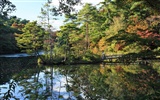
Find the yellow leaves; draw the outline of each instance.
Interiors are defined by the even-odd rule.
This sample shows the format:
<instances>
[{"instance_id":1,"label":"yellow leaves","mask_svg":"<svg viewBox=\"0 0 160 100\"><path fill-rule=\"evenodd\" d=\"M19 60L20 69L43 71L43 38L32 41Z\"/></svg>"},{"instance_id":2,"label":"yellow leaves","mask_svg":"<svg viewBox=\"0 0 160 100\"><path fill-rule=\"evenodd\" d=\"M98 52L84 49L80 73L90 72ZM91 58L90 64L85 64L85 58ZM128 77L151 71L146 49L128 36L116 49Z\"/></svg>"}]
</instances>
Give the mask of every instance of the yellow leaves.
<instances>
[{"instance_id":1,"label":"yellow leaves","mask_svg":"<svg viewBox=\"0 0 160 100\"><path fill-rule=\"evenodd\" d=\"M129 25L126 30L126 32L131 33L136 33L136 27L132 25Z\"/></svg>"},{"instance_id":2,"label":"yellow leaves","mask_svg":"<svg viewBox=\"0 0 160 100\"><path fill-rule=\"evenodd\" d=\"M99 50L102 51L106 49L107 48L105 38L104 37L101 39L100 40L98 43Z\"/></svg>"},{"instance_id":3,"label":"yellow leaves","mask_svg":"<svg viewBox=\"0 0 160 100\"><path fill-rule=\"evenodd\" d=\"M111 35L116 34L119 32L117 31L123 30L125 26L124 21L123 23L124 18L122 14L121 17L114 17L113 20L112 26L111 24L109 30L106 31L106 35L111 34Z\"/></svg>"},{"instance_id":4,"label":"yellow leaves","mask_svg":"<svg viewBox=\"0 0 160 100\"><path fill-rule=\"evenodd\" d=\"M103 64L101 68L100 66L100 73L105 74L105 69L104 71L105 67L104 69Z\"/></svg>"},{"instance_id":5,"label":"yellow leaves","mask_svg":"<svg viewBox=\"0 0 160 100\"><path fill-rule=\"evenodd\" d=\"M141 20L138 24L137 22L136 28L139 29L145 30L148 29L148 24L146 20L142 21Z\"/></svg>"},{"instance_id":6,"label":"yellow leaves","mask_svg":"<svg viewBox=\"0 0 160 100\"><path fill-rule=\"evenodd\" d=\"M96 54L97 54L99 50L98 49L97 47L94 47L92 50L93 53Z\"/></svg>"}]
</instances>

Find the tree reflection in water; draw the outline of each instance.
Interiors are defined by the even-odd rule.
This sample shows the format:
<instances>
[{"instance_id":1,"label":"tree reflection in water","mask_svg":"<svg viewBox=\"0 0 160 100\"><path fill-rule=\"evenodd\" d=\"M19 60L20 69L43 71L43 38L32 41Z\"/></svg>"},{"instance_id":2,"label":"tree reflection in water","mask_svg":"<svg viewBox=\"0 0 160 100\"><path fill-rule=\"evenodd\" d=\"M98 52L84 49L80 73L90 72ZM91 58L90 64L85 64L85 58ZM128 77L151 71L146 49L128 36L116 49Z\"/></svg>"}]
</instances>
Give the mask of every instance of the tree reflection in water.
<instances>
[{"instance_id":1,"label":"tree reflection in water","mask_svg":"<svg viewBox=\"0 0 160 100\"><path fill-rule=\"evenodd\" d=\"M159 68L159 66L137 65L122 65L118 64L116 65L101 65L100 67L96 67L93 65L83 65L79 67L73 67L68 69L69 73L69 75L71 78L69 81L70 85L69 86L71 91L74 91L74 95L76 98L80 98L84 97L84 99L91 100L100 100L104 99L113 100L111 99L120 100L144 100L148 99L151 100L160 99L160 77L158 72L159 70L153 68ZM78 95L81 94L83 95Z\"/></svg>"},{"instance_id":2,"label":"tree reflection in water","mask_svg":"<svg viewBox=\"0 0 160 100\"><path fill-rule=\"evenodd\" d=\"M159 67L160 63L154 63L150 65L125 65L121 64L107 65L102 64L100 65L80 65L58 66L41 66L25 68L17 73L11 74L10 76L17 84L15 93L13 98L18 98L21 100L25 99L28 100L104 100L144 100L148 99L151 100L160 99L160 69Z\"/></svg>"}]
</instances>

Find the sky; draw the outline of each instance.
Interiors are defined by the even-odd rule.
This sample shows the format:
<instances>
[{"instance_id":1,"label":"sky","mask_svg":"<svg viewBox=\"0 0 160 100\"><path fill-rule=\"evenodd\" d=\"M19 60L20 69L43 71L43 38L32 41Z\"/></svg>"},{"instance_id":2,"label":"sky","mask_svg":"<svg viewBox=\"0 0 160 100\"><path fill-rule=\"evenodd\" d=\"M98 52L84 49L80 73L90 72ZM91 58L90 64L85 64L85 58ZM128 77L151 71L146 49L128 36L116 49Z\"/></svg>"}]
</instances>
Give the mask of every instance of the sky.
<instances>
[{"instance_id":1,"label":"sky","mask_svg":"<svg viewBox=\"0 0 160 100\"><path fill-rule=\"evenodd\" d=\"M13 15L14 17L14 15L18 17L18 18L25 19L32 21L34 21L38 20L38 16L40 16L41 8L43 7L43 3L44 4L48 1L46 0L10 0L16 7L16 11L15 11L10 14ZM51 23L53 23L53 27L56 29L59 29L59 26L63 25L63 21L62 19L64 18L59 18L59 20L55 20L55 21ZM105 0L82 0L83 3L92 3L94 5L98 4L100 2ZM52 0L52 4L55 6L58 6L59 3L57 2L60 0ZM79 9L83 7L79 6L76 8L80 8Z\"/></svg>"}]
</instances>

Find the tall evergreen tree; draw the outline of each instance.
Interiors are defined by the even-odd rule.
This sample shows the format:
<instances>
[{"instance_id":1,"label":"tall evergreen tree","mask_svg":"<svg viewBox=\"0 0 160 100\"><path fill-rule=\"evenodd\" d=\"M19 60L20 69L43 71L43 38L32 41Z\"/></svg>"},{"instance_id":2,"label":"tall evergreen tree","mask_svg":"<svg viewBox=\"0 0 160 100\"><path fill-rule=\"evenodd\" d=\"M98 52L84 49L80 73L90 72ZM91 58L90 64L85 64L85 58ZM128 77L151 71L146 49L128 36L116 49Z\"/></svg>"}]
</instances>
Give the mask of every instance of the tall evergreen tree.
<instances>
[{"instance_id":1,"label":"tall evergreen tree","mask_svg":"<svg viewBox=\"0 0 160 100\"><path fill-rule=\"evenodd\" d=\"M42 28L40 27L42 26L38 26L36 21L32 22L30 22L26 24L24 28L22 29L23 33L24 34L19 34L16 38L18 47L20 47L23 52L34 53L32 52L37 53L38 53L38 50L42 50L43 46L43 39L45 35L46 34L44 29Z\"/></svg>"},{"instance_id":2,"label":"tall evergreen tree","mask_svg":"<svg viewBox=\"0 0 160 100\"><path fill-rule=\"evenodd\" d=\"M90 31L90 27L89 27L93 20L94 14L93 16L94 12L95 14L96 8L90 4L86 3L88 4L84 4L86 5L79 11L78 15L78 19L82 25L85 25L85 31L86 29L85 36L85 42L86 44L85 49L88 50L90 45L89 41L90 43L89 36L90 32L88 31Z\"/></svg>"}]
</instances>

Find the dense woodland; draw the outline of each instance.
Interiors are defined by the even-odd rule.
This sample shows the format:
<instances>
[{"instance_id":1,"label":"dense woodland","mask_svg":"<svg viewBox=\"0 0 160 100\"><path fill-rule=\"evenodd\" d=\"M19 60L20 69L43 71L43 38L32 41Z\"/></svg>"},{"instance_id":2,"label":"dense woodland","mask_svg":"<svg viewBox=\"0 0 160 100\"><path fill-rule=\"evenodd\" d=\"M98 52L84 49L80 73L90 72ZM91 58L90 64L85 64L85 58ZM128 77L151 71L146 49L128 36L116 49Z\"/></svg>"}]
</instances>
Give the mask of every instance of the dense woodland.
<instances>
[{"instance_id":1,"label":"dense woodland","mask_svg":"<svg viewBox=\"0 0 160 100\"><path fill-rule=\"evenodd\" d=\"M51 6L49 1L41 8L41 15L38 17L42 20L39 22L35 21L31 22L26 19L17 18L16 16L9 16L10 12L15 10L15 6L9 0L4 0L4 2L0 2L0 5L5 5L0 7L1 12L0 15L0 54L4 54L20 52L28 52L26 53L36 52L40 50L46 51L46 55L41 59L46 60L52 60L55 58L57 60L61 59L65 60L69 59L71 61L74 59L78 60L81 59L85 61L91 61L97 58L101 55L103 51L108 55L115 54L135 54L142 55L140 54L158 55L160 52L160 13L160 8L158 4L160 4L160 0L154 0L154 2L150 0L120 0L122 1L114 0L104 0L104 2L100 2L96 7L91 4L84 4L82 9L78 11L74 12L72 8L79 2L70 1L71 3L67 2L63 2L59 9ZM65 16L65 24L57 31L52 29L55 25L49 20L54 19L59 14Z\"/></svg>"}]
</instances>

